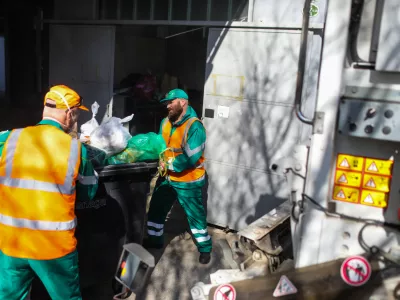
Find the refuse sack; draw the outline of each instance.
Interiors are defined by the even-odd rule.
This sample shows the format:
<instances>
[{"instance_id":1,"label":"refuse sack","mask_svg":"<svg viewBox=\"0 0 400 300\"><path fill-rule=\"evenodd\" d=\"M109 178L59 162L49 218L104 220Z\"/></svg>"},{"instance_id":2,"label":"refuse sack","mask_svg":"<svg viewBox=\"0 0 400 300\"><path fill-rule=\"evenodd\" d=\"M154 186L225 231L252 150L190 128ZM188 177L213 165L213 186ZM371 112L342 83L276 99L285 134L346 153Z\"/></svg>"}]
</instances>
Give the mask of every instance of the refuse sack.
<instances>
[{"instance_id":1,"label":"refuse sack","mask_svg":"<svg viewBox=\"0 0 400 300\"><path fill-rule=\"evenodd\" d=\"M92 132L90 136L90 145L94 147L98 148L104 151L107 156L111 156L124 150L127 146L129 139L132 137L127 129L122 125L132 120L133 114L127 117L123 119L112 117L103 123Z\"/></svg>"},{"instance_id":2,"label":"refuse sack","mask_svg":"<svg viewBox=\"0 0 400 300\"><path fill-rule=\"evenodd\" d=\"M152 132L145 134L139 134L134 136L128 141L127 148L121 152L108 158L107 160L107 164L119 164L139 162L147 161L152 160L158 160L161 153L166 149L166 144L162 136L158 134Z\"/></svg>"},{"instance_id":3,"label":"refuse sack","mask_svg":"<svg viewBox=\"0 0 400 300\"><path fill-rule=\"evenodd\" d=\"M89 141L91 133L98 127L99 127L99 125L95 117L96 117L99 108L99 104L96 102L94 102L91 106L92 116L91 120L81 125L80 129L81 133L80 136L80 140L83 142Z\"/></svg>"}]
</instances>

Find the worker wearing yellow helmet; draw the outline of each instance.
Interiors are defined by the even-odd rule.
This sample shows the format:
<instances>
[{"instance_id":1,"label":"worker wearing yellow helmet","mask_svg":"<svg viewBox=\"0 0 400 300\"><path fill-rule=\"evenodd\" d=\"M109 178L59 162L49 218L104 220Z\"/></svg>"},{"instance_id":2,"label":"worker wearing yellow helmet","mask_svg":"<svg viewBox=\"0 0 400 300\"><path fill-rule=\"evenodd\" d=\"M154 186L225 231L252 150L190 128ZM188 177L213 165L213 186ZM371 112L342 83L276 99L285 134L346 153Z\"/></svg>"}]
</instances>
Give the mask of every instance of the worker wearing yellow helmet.
<instances>
[{"instance_id":1,"label":"worker wearing yellow helmet","mask_svg":"<svg viewBox=\"0 0 400 300\"><path fill-rule=\"evenodd\" d=\"M208 264L211 259L212 241L207 229L206 213L203 205L202 188L205 182L204 152L206 139L206 131L193 108L188 104L188 96L182 89L173 89L161 101L167 105L168 115L161 123L160 132L166 143L168 148L164 155L168 164L161 163L161 167L166 173L155 189L151 201L147 225L148 238L145 242L146 247L163 248L163 231L165 219L175 200L177 199L186 213L192 236L200 254L199 259L200 264Z\"/></svg>"},{"instance_id":2,"label":"worker wearing yellow helmet","mask_svg":"<svg viewBox=\"0 0 400 300\"><path fill-rule=\"evenodd\" d=\"M88 159L86 149L79 141L68 134L76 125L79 115L79 110L88 110L82 103L81 97L72 89L62 84L51 88L45 96L44 102L43 119L37 125L8 131L0 135L0 262L0 299L14 300L25 299L35 274L40 278L52 299L63 300L67 299L76 300L82 299L79 286L78 257L76 250L77 241L74 235L77 222L75 214L75 203L76 197L84 201L93 199L97 189L97 175Z\"/></svg>"}]
</instances>

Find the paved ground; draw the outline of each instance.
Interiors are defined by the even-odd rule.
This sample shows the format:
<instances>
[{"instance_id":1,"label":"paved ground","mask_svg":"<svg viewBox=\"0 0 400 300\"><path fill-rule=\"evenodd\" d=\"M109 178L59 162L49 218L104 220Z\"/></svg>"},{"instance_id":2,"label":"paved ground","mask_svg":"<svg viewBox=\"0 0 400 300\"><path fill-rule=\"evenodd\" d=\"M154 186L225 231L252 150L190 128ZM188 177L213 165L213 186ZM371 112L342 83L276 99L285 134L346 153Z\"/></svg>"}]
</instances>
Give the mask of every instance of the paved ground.
<instances>
[{"instance_id":1,"label":"paved ground","mask_svg":"<svg viewBox=\"0 0 400 300\"><path fill-rule=\"evenodd\" d=\"M167 233L166 238L170 241L164 250L155 250L151 251L157 260L157 264L150 278L146 291L143 296L143 299L150 300L182 300L191 299L190 290L197 282L201 281L205 283L210 283L210 279L209 274L215 272L219 269L230 268L224 260L221 253L215 243L219 239L224 238L225 234L221 231L217 229L209 229L213 237L213 242L215 250L212 254L212 259L209 265L202 265L198 263L198 252L189 234L183 234L179 235L175 232L171 232ZM83 300L112 300L113 294L110 287L111 283L106 281L102 284L83 291ZM133 297L129 297L130 300L136 299Z\"/></svg>"},{"instance_id":2,"label":"paved ground","mask_svg":"<svg viewBox=\"0 0 400 300\"><path fill-rule=\"evenodd\" d=\"M221 253L214 243L219 239L223 238L225 234L218 230L209 230L212 232L214 249L211 262L207 265L202 265L198 263L198 252L189 234L182 236L175 237L169 244L162 255L150 279L144 299L153 300L163 299L164 300L180 300L191 299L190 294L190 290L197 282L201 281L205 283L210 283L210 273L214 273L219 269L230 268L223 259Z\"/></svg>"}]
</instances>

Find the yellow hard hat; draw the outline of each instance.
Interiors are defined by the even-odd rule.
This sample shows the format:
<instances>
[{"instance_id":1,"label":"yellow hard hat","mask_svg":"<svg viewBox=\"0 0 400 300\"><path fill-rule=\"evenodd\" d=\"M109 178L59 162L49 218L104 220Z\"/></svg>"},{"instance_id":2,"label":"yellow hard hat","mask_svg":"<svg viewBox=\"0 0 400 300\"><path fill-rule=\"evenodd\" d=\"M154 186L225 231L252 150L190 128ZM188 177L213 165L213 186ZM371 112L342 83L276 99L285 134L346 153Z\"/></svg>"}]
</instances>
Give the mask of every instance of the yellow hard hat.
<instances>
[{"instance_id":1,"label":"yellow hard hat","mask_svg":"<svg viewBox=\"0 0 400 300\"><path fill-rule=\"evenodd\" d=\"M77 92L65 85L57 85L50 88L49 92L46 93L44 100L44 105L48 107L60 109L67 109L78 108L86 111L90 110L82 104L82 98Z\"/></svg>"}]
</instances>

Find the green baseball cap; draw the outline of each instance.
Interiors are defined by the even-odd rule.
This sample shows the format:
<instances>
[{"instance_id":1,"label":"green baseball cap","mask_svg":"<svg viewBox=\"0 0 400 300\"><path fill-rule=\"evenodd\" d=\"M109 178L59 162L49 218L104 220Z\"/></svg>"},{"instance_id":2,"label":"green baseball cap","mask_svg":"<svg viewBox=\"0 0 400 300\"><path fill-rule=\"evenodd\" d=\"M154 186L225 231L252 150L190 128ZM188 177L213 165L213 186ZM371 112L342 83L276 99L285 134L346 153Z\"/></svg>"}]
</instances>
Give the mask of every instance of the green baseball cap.
<instances>
[{"instance_id":1,"label":"green baseball cap","mask_svg":"<svg viewBox=\"0 0 400 300\"><path fill-rule=\"evenodd\" d=\"M160 101L160 102L171 101L175 99L184 99L188 100L188 96L185 91L184 91L180 89L173 89L166 94L165 98Z\"/></svg>"}]
</instances>

